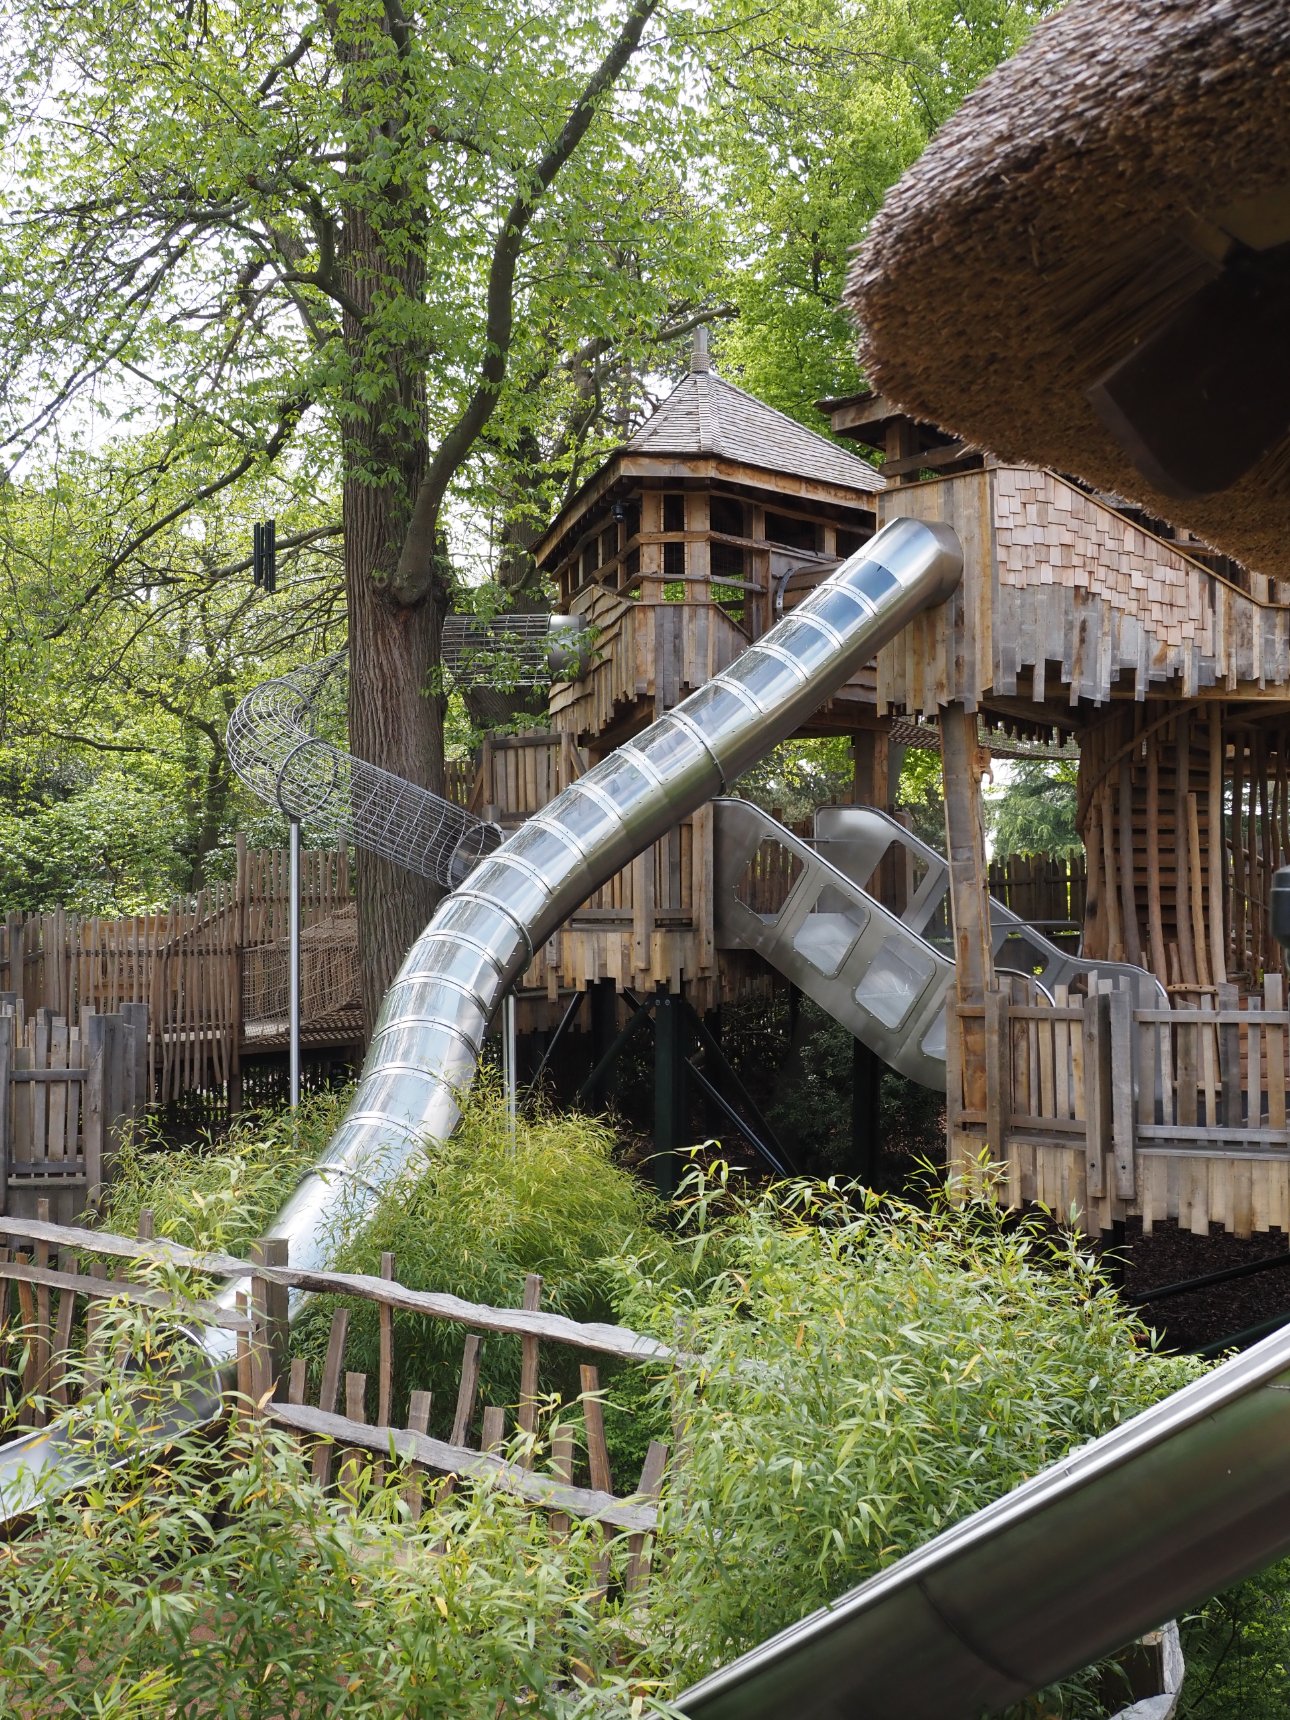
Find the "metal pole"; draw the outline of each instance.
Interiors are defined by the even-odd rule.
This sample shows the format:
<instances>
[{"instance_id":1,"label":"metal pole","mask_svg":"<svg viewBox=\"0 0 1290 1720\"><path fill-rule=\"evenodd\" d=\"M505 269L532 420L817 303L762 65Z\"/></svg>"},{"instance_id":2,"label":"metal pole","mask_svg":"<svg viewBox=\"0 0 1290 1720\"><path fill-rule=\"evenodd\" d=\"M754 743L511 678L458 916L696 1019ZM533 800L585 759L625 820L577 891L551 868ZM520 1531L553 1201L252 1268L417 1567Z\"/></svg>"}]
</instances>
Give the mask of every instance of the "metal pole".
<instances>
[{"instance_id":1,"label":"metal pole","mask_svg":"<svg viewBox=\"0 0 1290 1720\"><path fill-rule=\"evenodd\" d=\"M517 1124L517 1057L516 1034L516 1004L514 990L507 993L503 1003L503 1070L509 1135L512 1143L516 1140Z\"/></svg>"},{"instance_id":2,"label":"metal pole","mask_svg":"<svg viewBox=\"0 0 1290 1720\"><path fill-rule=\"evenodd\" d=\"M301 1086L301 975L300 952L301 922L301 828L299 820L292 818L290 822L289 851L289 974L288 993L289 1015L289 1098L293 1110L299 1105Z\"/></svg>"}]
</instances>

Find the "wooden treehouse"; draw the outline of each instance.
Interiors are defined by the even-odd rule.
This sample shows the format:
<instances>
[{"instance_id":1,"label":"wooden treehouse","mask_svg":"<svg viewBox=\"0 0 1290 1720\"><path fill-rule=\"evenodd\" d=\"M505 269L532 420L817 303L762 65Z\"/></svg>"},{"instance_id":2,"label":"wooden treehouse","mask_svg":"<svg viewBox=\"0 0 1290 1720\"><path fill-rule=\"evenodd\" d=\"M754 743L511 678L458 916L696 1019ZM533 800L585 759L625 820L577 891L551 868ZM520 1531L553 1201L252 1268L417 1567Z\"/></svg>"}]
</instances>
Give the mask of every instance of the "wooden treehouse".
<instances>
[{"instance_id":1,"label":"wooden treehouse","mask_svg":"<svg viewBox=\"0 0 1290 1720\"><path fill-rule=\"evenodd\" d=\"M1290 855L1290 592L1125 503L1047 471L998 464L866 396L824 403L836 433L886 453L885 475L718 378L703 357L655 416L583 486L536 547L563 607L596 628L596 656L582 678L552 689L549 732L486 743L465 798L513 827L582 771L726 665L887 520L905 514L951 522L964 545L965 580L952 601L920 618L815 715L806 733L850 735L856 758L854 800L884 808L904 744L935 744L943 753L956 979L945 1046L951 1162L964 1173L989 1159L1009 1165L1008 1195L1081 1210L1090 1226L1175 1218L1202 1231L1212 1219L1240 1232L1290 1223L1289 1044L1281 957L1266 928L1269 874ZM684 998L698 1017L770 979L749 949L723 947L714 908L714 812L704 808L599 891L539 953L523 980L521 1028L549 1030L582 995ZM1044 993L995 971L978 785L993 750L1064 742L1079 749L1079 821L1087 852L1087 887L1076 895L1086 958L1141 965L1161 982L1156 1008L1093 981ZM809 857L809 838L757 855L742 886L747 906L771 919L791 897ZM916 893L921 874L894 847L868 885L899 916Z\"/></svg>"},{"instance_id":2,"label":"wooden treehouse","mask_svg":"<svg viewBox=\"0 0 1290 1720\"><path fill-rule=\"evenodd\" d=\"M512 828L592 764L711 678L794 606L824 575L873 535L882 480L874 467L717 377L700 353L696 366L644 427L582 487L535 547L538 564L557 587L559 607L595 628L595 659L582 679L552 689L549 732L486 744L468 799L472 808ZM682 993L700 1015L737 989L741 978L716 947L713 924L712 808L704 808L594 895L544 948L524 978L529 1001L521 1025L541 1026L550 1014L532 1007L540 993L553 1005L604 981L621 991ZM872 735L879 727L871 669L849 684L817 713L810 732Z\"/></svg>"},{"instance_id":3,"label":"wooden treehouse","mask_svg":"<svg viewBox=\"0 0 1290 1720\"><path fill-rule=\"evenodd\" d=\"M1202 1234L1212 1220L1239 1232L1290 1225L1290 1139L1287 1135L1287 1030L1283 960L1267 926L1271 873L1290 858L1290 587L1214 554L1189 534L1049 471L998 464L892 412L879 398L827 402L835 431L894 453L879 519L905 514L951 522L965 545L965 580L952 602L919 620L877 659L878 708L889 717L937 720L949 759L955 729L967 732L958 750L967 759L977 723L1024 736L1068 736L1079 744L1078 820L1088 859L1083 953L1145 966L1165 988L1158 1009L1133 1008L1127 995L1014 1003L999 984L981 928L981 847L976 793L957 794L947 771L947 835L977 857L951 888L959 944L957 1066L948 1085L951 1152L961 1169L987 1156L1008 1164L1011 1196L1081 1209L1105 1229L1128 1215L1176 1219Z\"/></svg>"}]
</instances>

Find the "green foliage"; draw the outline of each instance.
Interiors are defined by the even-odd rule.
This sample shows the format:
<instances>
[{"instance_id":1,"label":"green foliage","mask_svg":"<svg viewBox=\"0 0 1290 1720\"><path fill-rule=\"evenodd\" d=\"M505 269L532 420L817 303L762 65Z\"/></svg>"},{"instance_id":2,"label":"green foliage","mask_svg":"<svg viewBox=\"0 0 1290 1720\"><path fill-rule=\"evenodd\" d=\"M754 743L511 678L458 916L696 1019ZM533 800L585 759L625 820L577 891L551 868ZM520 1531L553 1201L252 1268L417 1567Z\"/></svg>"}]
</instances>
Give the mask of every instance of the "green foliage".
<instances>
[{"instance_id":1,"label":"green foliage","mask_svg":"<svg viewBox=\"0 0 1290 1720\"><path fill-rule=\"evenodd\" d=\"M850 800L854 771L849 737L838 737L795 739L776 746L738 780L733 791L792 825L808 822L819 807Z\"/></svg>"},{"instance_id":2,"label":"green foliage","mask_svg":"<svg viewBox=\"0 0 1290 1720\"><path fill-rule=\"evenodd\" d=\"M1178 1713L1181 1720L1282 1720L1290 1705L1290 1563L1282 1562L1213 1600L1181 1626L1187 1673Z\"/></svg>"},{"instance_id":3,"label":"green foliage","mask_svg":"<svg viewBox=\"0 0 1290 1720\"><path fill-rule=\"evenodd\" d=\"M939 753L925 748L911 748L905 752L895 804L910 817L912 833L942 854L945 846L944 800L941 758Z\"/></svg>"},{"instance_id":4,"label":"green foliage","mask_svg":"<svg viewBox=\"0 0 1290 1720\"><path fill-rule=\"evenodd\" d=\"M37 911L62 907L90 914L127 913L158 905L183 888L189 880L175 846L180 822L173 807L119 770L99 775L93 785L49 804L0 807L0 898L10 910Z\"/></svg>"},{"instance_id":5,"label":"green foliage","mask_svg":"<svg viewBox=\"0 0 1290 1720\"><path fill-rule=\"evenodd\" d=\"M1050 856L1060 858L1081 856L1085 850L1076 824L1078 764L1064 760L1021 760L1013 764L1002 792L985 800L986 816L996 858L1005 858L1012 854Z\"/></svg>"},{"instance_id":6,"label":"green foliage","mask_svg":"<svg viewBox=\"0 0 1290 1720\"><path fill-rule=\"evenodd\" d=\"M612 1135L603 1123L577 1114L538 1113L521 1118L512 1145L500 1094L481 1081L466 1102L462 1123L449 1142L435 1145L421 1178L389 1195L361 1228L343 1224L331 1257L335 1269L379 1274L382 1252L391 1251L400 1283L498 1306L519 1307L527 1273L543 1276L543 1307L575 1319L614 1321L616 1280L606 1257L630 1251L645 1254L664 1243L657 1230L664 1208L639 1178L614 1163ZM433 1391L433 1431L445 1434L451 1428L464 1334L459 1327L394 1313L394 1414L401 1416L413 1388ZM606 1402L606 1425L617 1470L634 1477L655 1424L651 1419L637 1426L635 1370L625 1369ZM482 1346L480 1402L513 1405L519 1398L520 1341L491 1335ZM371 1303L350 1303L349 1366L376 1380L379 1336L376 1309ZM319 1371L335 1300L319 1296L304 1308L293 1333L293 1345ZM541 1390L577 1396L577 1357L555 1345L545 1345ZM601 1381L614 1376L606 1364Z\"/></svg>"},{"instance_id":7,"label":"green foliage","mask_svg":"<svg viewBox=\"0 0 1290 1720\"><path fill-rule=\"evenodd\" d=\"M223 1439L181 1431L161 1453L140 1429L170 1399L172 1374L190 1356L160 1323L110 1308L104 1332L111 1352L122 1342L140 1364L136 1373L114 1373L72 1413L70 1447L91 1454L95 1480L83 1490L50 1499L37 1535L0 1549L0 1709L17 1720L60 1714L131 1720L182 1714L255 1720L456 1720L521 1712L554 1720L625 1720L663 1711L635 1669L641 1656L628 1610L594 1605L604 1544L598 1525L577 1522L557 1541L540 1515L484 1484L466 1482L418 1525L408 1522L398 1468L380 1485L368 1468L353 1491L354 1509L321 1495L296 1444L246 1417L235 1417ZM613 1568L621 1572L625 1548L616 1544Z\"/></svg>"},{"instance_id":8,"label":"green foliage","mask_svg":"<svg viewBox=\"0 0 1290 1720\"><path fill-rule=\"evenodd\" d=\"M744 7L734 0L725 9L745 20L732 52L714 71L712 96L719 176L731 214L728 294L739 315L721 326L717 354L747 388L816 429L821 425L814 403L823 396L851 393L863 384L854 358L854 330L840 306L849 253L888 189L938 126L991 67L1014 52L1037 16L1049 7L1041 0L786 0L748 20Z\"/></svg>"},{"instance_id":9,"label":"green foliage","mask_svg":"<svg viewBox=\"0 0 1290 1720\"><path fill-rule=\"evenodd\" d=\"M130 1235L136 1232L141 1211L151 1209L157 1233L191 1248L241 1253L266 1232L303 1171L320 1158L349 1100L348 1092L304 1096L294 1121L289 1110L247 1114L217 1140L206 1139L184 1148L166 1145L157 1133L139 1128L121 1149L101 1221L104 1229Z\"/></svg>"},{"instance_id":10,"label":"green foliage","mask_svg":"<svg viewBox=\"0 0 1290 1720\"><path fill-rule=\"evenodd\" d=\"M789 1185L760 1195L737 1195L700 1177L689 1188L689 1223L694 1261L709 1274L697 1291L635 1284L626 1306L639 1324L677 1333L697 1364L679 1373L670 1405L685 1455L664 1496L663 1524L670 1557L652 1585L656 1654L685 1679L757 1643L1195 1375L1196 1363L1159 1356L1075 1241L1008 1218L991 1203L936 1199L929 1210L855 1191L855 1205L833 1185Z\"/></svg>"}]
</instances>

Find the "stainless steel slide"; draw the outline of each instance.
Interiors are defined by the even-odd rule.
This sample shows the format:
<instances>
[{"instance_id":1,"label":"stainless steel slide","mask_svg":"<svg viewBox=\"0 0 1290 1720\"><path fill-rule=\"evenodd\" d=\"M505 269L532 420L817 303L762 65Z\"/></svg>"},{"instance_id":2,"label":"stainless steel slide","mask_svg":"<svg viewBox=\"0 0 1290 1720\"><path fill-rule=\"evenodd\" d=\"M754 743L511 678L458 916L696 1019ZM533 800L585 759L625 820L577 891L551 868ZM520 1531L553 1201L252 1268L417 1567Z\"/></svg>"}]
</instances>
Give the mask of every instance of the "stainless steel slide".
<instances>
[{"instance_id":1,"label":"stainless steel slide","mask_svg":"<svg viewBox=\"0 0 1290 1720\"><path fill-rule=\"evenodd\" d=\"M404 1176L414 1176L425 1150L454 1130L489 1020L542 943L591 893L680 819L726 789L775 743L787 736L921 610L949 595L961 577L961 550L948 526L896 520L831 574L794 612L695 694L588 772L480 863L443 903L410 951L383 1004L354 1101L322 1160L303 1178L273 1227L300 1268L324 1265L339 1213L358 1221ZM350 773L351 784L375 770L316 739L308 725L308 691L291 681L252 694L234 717L238 768L274 802L301 816L334 796L334 772ZM65 1469L64 1431L58 1423L0 1449L0 1523L31 1507L35 1469ZM404 804L397 781L377 772L362 799L376 809L374 830L388 837ZM425 847L435 866L460 858L461 845L432 806ZM230 1361L230 1334L208 1329L201 1341L216 1372ZM211 1415L213 1392L194 1385L187 1397L195 1422ZM361 800L352 788L338 797L351 811ZM243 1286L233 1281L221 1293L229 1303ZM419 801L412 810L418 830L425 810Z\"/></svg>"},{"instance_id":2,"label":"stainless steel slide","mask_svg":"<svg viewBox=\"0 0 1290 1720\"><path fill-rule=\"evenodd\" d=\"M721 799L715 803L715 930L719 947L753 949L896 1070L934 1089L945 1087L945 998L953 979L948 912L948 868L941 855L883 812L867 807L830 807L817 813L814 842L797 835L749 801ZM1130 964L1086 961L1061 949L1001 903L991 901L992 944L997 968L1022 976L1042 992L1097 980L1132 989L1137 1007L1165 1007L1164 990L1149 972ZM765 843L779 849L797 875L782 905L769 913L758 903L756 863ZM886 906L865 888L893 849L906 876L907 900L902 913Z\"/></svg>"}]
</instances>

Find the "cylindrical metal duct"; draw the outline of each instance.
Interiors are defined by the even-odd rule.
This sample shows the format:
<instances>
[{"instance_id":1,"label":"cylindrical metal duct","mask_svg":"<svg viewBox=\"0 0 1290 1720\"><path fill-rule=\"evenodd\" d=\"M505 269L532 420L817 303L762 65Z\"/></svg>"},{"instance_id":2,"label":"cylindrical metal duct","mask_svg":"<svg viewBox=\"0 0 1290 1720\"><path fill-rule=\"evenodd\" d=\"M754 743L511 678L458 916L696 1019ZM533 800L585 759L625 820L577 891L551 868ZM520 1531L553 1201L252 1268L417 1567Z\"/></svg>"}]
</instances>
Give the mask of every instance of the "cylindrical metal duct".
<instances>
[{"instance_id":1,"label":"cylindrical metal duct","mask_svg":"<svg viewBox=\"0 0 1290 1720\"><path fill-rule=\"evenodd\" d=\"M481 855L501 844L503 831L442 797L340 749L314 731L316 700L343 664L344 652L258 686L239 703L227 727L228 757L239 777L258 795L293 821L305 820L334 839L346 839L450 889L460 883Z\"/></svg>"},{"instance_id":2,"label":"cylindrical metal duct","mask_svg":"<svg viewBox=\"0 0 1290 1720\"><path fill-rule=\"evenodd\" d=\"M384 1000L353 1104L320 1162L306 1174L273 1225L272 1235L287 1240L293 1266L323 1268L339 1213L358 1221L404 1176L414 1176L426 1148L453 1133L490 1017L542 944L591 893L682 818L731 787L745 769L798 727L918 612L951 594L961 575L961 547L946 525L898 519L838 568L782 622L696 693L589 771L470 872L466 882L444 901L410 951ZM21 1510L27 1495L15 1476L16 1468L59 1463L57 1425L0 1450L0 1520ZM276 801L284 758L271 746L242 759L250 782ZM265 703L264 723L279 742L283 723L300 730L300 709L279 710L280 691ZM203 1336L204 1348L217 1368L231 1360L232 1334L211 1328ZM212 1413L212 1393L193 1387L190 1397L194 1420ZM233 1280L221 1293L226 1306L248 1285Z\"/></svg>"}]
</instances>

